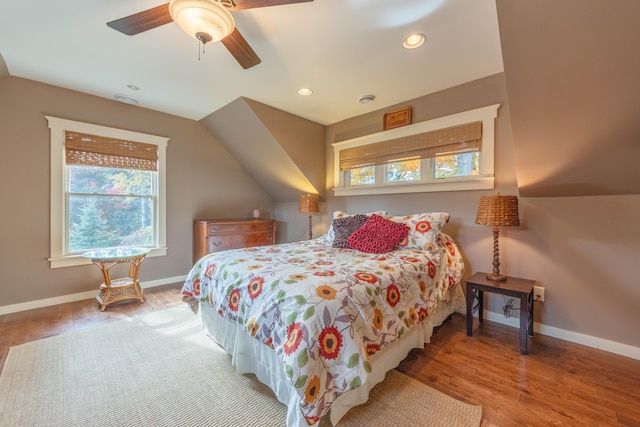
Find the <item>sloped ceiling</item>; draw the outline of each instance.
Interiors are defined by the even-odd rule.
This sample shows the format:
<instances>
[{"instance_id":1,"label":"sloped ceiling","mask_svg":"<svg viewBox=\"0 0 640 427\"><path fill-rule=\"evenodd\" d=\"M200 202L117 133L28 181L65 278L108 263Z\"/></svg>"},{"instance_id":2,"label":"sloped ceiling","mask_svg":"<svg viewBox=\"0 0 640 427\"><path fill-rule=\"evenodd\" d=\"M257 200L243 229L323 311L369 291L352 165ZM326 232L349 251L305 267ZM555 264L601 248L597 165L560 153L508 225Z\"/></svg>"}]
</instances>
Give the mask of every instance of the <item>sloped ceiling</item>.
<instances>
[{"instance_id":1,"label":"sloped ceiling","mask_svg":"<svg viewBox=\"0 0 640 427\"><path fill-rule=\"evenodd\" d=\"M325 176L324 150L325 138L325 127L319 124L246 98L239 98L229 104L204 118L200 121L232 155L267 193L277 202L296 202L301 194L310 193L323 195Z\"/></svg>"},{"instance_id":2,"label":"sloped ceiling","mask_svg":"<svg viewBox=\"0 0 640 427\"><path fill-rule=\"evenodd\" d=\"M545 197L640 194L640 68L640 0L605 1L601 0L496 0L506 82L511 115L518 184L521 197Z\"/></svg>"}]
</instances>

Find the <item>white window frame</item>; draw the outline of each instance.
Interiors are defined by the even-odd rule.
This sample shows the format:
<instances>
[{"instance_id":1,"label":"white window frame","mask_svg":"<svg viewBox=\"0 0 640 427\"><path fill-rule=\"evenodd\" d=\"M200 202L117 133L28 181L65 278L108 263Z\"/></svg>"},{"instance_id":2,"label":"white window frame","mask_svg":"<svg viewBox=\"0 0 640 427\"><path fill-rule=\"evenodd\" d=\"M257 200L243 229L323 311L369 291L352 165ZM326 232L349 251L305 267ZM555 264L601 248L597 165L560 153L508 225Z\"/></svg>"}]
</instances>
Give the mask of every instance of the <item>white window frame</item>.
<instances>
[{"instance_id":1,"label":"white window frame","mask_svg":"<svg viewBox=\"0 0 640 427\"><path fill-rule=\"evenodd\" d=\"M494 189L495 185L494 165L495 121L500 104L492 105L447 116L356 138L332 144L334 151L334 196L343 196L427 192L477 190ZM377 179L378 171L376 171L376 183L356 186L350 186L347 181L348 171L341 171L339 165L340 151L359 146L378 143L384 141L461 125L478 121L482 121L482 149L480 155L480 170L478 176L444 178L436 181L424 182L413 181L386 183Z\"/></svg>"},{"instance_id":2,"label":"white window frame","mask_svg":"<svg viewBox=\"0 0 640 427\"><path fill-rule=\"evenodd\" d=\"M147 255L148 257L165 256L167 251L166 242L166 148L169 138L108 127L53 117L45 116L49 123L51 146L51 173L50 230L50 268L57 268L89 264L92 262L77 254L65 254L65 244L68 232L67 225L67 217L65 197L66 186L68 178L67 173L68 169L65 162L65 131L70 131L157 145L158 149L157 194L157 202L154 221L155 245Z\"/></svg>"}]
</instances>

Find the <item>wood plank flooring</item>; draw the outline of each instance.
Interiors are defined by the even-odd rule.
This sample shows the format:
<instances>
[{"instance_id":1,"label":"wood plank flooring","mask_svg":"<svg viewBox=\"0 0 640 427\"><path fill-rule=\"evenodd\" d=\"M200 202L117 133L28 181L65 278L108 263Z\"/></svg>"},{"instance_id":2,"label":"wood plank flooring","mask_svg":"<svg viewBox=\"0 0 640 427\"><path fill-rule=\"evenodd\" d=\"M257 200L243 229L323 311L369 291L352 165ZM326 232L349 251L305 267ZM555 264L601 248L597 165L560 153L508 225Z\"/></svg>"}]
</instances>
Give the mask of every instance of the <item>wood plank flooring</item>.
<instances>
[{"instance_id":1,"label":"wood plank flooring","mask_svg":"<svg viewBox=\"0 0 640 427\"><path fill-rule=\"evenodd\" d=\"M425 349L412 351L397 369L438 390L467 403L483 405L483 427L536 426L629 426L640 427L640 361L537 334L529 342L529 354L524 356L519 353L517 329L486 321L480 327L475 320L473 337L467 337L464 316L456 314L439 329ZM0 370L10 347L49 336L183 304L180 300L181 283L144 290L145 302L125 301L111 305L101 313L96 300L87 300L0 316Z\"/></svg>"}]
</instances>

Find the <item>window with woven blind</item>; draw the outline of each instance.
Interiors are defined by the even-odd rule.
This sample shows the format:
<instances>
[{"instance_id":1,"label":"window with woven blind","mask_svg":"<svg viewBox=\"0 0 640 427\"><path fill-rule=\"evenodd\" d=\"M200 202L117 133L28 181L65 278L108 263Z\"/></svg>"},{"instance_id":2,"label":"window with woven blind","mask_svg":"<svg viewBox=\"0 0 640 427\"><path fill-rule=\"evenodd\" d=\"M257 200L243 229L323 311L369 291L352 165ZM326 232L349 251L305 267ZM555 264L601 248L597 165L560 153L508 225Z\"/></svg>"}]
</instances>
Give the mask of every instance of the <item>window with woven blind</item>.
<instances>
[{"instance_id":1,"label":"window with woven blind","mask_svg":"<svg viewBox=\"0 0 640 427\"><path fill-rule=\"evenodd\" d=\"M147 256L166 255L165 157L167 138L51 117L47 117L51 131L51 171L52 177L51 202L51 268L87 263L80 255L87 250L129 246L142 246L152 250Z\"/></svg>"},{"instance_id":2,"label":"window with woven blind","mask_svg":"<svg viewBox=\"0 0 640 427\"><path fill-rule=\"evenodd\" d=\"M494 188L493 170L494 124L499 104L402 127L333 144L336 186L334 190L336 195L378 194L404 192L444 191Z\"/></svg>"}]
</instances>

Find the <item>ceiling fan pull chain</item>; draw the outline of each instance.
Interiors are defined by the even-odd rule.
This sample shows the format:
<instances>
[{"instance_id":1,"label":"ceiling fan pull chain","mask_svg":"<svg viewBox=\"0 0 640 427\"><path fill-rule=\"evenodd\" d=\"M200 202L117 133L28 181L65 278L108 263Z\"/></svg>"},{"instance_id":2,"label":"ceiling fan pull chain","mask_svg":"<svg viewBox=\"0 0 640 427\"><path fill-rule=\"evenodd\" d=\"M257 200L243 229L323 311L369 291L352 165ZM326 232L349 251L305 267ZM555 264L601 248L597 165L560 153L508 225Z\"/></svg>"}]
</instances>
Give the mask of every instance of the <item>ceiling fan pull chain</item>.
<instances>
[{"instance_id":1,"label":"ceiling fan pull chain","mask_svg":"<svg viewBox=\"0 0 640 427\"><path fill-rule=\"evenodd\" d=\"M205 49L206 44L199 40L198 43L198 59L200 62L201 58L201 53L204 54L206 53ZM201 51L200 50L200 45L202 45L202 51Z\"/></svg>"},{"instance_id":2,"label":"ceiling fan pull chain","mask_svg":"<svg viewBox=\"0 0 640 427\"><path fill-rule=\"evenodd\" d=\"M195 38L197 39L199 43L202 43L202 54L206 54L205 49L206 43L211 42L212 40L212 36L206 33L202 32L199 32L195 34ZM200 50L199 52L199 61L200 59Z\"/></svg>"}]
</instances>

